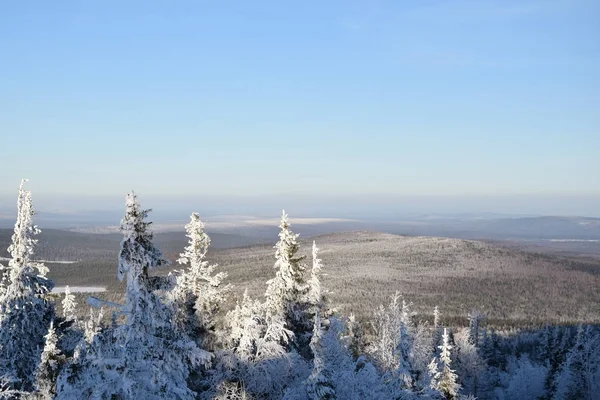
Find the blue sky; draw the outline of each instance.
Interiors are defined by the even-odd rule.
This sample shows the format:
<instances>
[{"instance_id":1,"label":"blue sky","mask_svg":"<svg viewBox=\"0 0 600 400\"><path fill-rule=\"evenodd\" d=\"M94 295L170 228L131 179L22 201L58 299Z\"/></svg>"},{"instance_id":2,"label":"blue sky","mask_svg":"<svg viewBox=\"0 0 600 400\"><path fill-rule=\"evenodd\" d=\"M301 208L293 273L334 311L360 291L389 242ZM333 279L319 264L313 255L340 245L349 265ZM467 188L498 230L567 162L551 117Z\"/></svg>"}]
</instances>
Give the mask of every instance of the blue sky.
<instances>
[{"instance_id":1,"label":"blue sky","mask_svg":"<svg viewBox=\"0 0 600 400\"><path fill-rule=\"evenodd\" d=\"M299 196L314 199L335 196L529 196L600 196L600 2L589 0L499 1L143 1L25 1L0 3L0 127L2 154L0 197L13 196L21 176L31 178L30 188L42 198L120 197L132 188L149 197L226 197Z\"/></svg>"}]
</instances>

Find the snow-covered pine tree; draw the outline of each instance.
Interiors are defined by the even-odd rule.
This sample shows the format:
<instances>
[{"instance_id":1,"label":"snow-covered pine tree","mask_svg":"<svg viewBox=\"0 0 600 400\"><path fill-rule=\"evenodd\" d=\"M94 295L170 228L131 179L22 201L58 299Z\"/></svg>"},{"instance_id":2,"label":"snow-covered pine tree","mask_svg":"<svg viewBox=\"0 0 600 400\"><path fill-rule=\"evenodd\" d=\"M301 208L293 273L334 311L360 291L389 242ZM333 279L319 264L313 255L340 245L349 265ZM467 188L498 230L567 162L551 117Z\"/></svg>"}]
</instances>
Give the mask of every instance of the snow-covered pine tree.
<instances>
[{"instance_id":1,"label":"snow-covered pine tree","mask_svg":"<svg viewBox=\"0 0 600 400\"><path fill-rule=\"evenodd\" d=\"M481 326L486 316L477 309L473 309L471 313L468 314L468 318L470 331L471 340L475 346L479 347L479 342L481 330Z\"/></svg>"},{"instance_id":2,"label":"snow-covered pine tree","mask_svg":"<svg viewBox=\"0 0 600 400\"><path fill-rule=\"evenodd\" d=\"M479 385L480 375L485 371L485 363L480 356L477 348L473 343L471 339L471 334L469 328L461 328L454 334L454 338L456 359L456 372L461 379L463 392L465 394L471 394L476 397L479 396Z\"/></svg>"},{"instance_id":3,"label":"snow-covered pine tree","mask_svg":"<svg viewBox=\"0 0 600 400\"><path fill-rule=\"evenodd\" d=\"M376 369L363 355L355 361L348 346L351 340L348 321L332 315L329 319L329 325L327 329L323 329L319 340L321 357L329 377L329 381L333 386L336 398L348 400L377 399L385 399L390 398L386 387Z\"/></svg>"},{"instance_id":4,"label":"snow-covered pine tree","mask_svg":"<svg viewBox=\"0 0 600 400\"><path fill-rule=\"evenodd\" d=\"M415 373L412 364L414 353L414 333L415 327L412 320L414 313L411 309L412 304L403 299L402 301L400 333L401 336L399 346L396 350L400 355L397 370L399 376L402 377L403 382L403 386L410 387L414 384Z\"/></svg>"},{"instance_id":5,"label":"snow-covered pine tree","mask_svg":"<svg viewBox=\"0 0 600 400\"><path fill-rule=\"evenodd\" d=\"M294 334L286 328L282 317L273 316L266 318L266 305L257 300L251 300L246 291L241 302L237 303L235 308L227 314L226 319L228 326L228 339L226 344L227 350L218 353L219 363L216 367L217 372L221 375L220 381L238 382L242 384L246 392L258 398L271 399L281 399L285 390L292 386L299 390L302 382L310 375L309 364L294 351L288 352L287 346ZM303 384L301 398L305 398L305 392Z\"/></svg>"},{"instance_id":6,"label":"snow-covered pine tree","mask_svg":"<svg viewBox=\"0 0 600 400\"><path fill-rule=\"evenodd\" d=\"M188 245L178 260L178 264L189 265L187 269L179 273L175 287L172 291L172 298L175 303L175 324L178 330L184 331L195 337L204 339L208 333L214 330L216 315L232 285L222 285L222 281L228 275L224 272L215 273L216 264L209 264L205 258L210 242L210 238L204 231L204 226L198 213L191 213L190 223L185 226L186 232L189 239Z\"/></svg>"},{"instance_id":7,"label":"snow-covered pine tree","mask_svg":"<svg viewBox=\"0 0 600 400\"><path fill-rule=\"evenodd\" d=\"M127 302L123 309L127 317L126 323L95 334L86 351L85 358L69 365L68 373L59 378L58 395L63 398L113 398L133 398L156 399L168 398L193 399L196 395L188 386L187 380L191 369L210 363L211 354L198 348L193 340L175 330L171 322L174 312L169 306L161 301L156 291L164 288L148 275L148 270L166 263L160 251L154 246L152 234L147 230L150 223L145 221L149 211L140 209L135 193L127 195L125 216L120 224L123 235L118 265L118 276L120 280L127 279Z\"/></svg>"},{"instance_id":8,"label":"snow-covered pine tree","mask_svg":"<svg viewBox=\"0 0 600 400\"><path fill-rule=\"evenodd\" d=\"M449 337L446 327L444 330L442 337L442 345L439 346L440 352L441 371L439 371L439 375L435 375L435 379L432 379L432 384L434 384L436 389L442 393L448 400L453 400L457 398L460 389L460 385L458 382L458 377L455 372L455 371L450 368L451 362L451 355L450 351L452 347L449 342Z\"/></svg>"},{"instance_id":9,"label":"snow-covered pine tree","mask_svg":"<svg viewBox=\"0 0 600 400\"><path fill-rule=\"evenodd\" d=\"M253 360L256 355L256 346L257 342L262 336L264 329L263 305L259 301L250 299L246 288L241 302L238 300L234 309L228 312L225 319L227 322L229 330L228 335L227 348L233 351L244 363Z\"/></svg>"},{"instance_id":10,"label":"snow-covered pine tree","mask_svg":"<svg viewBox=\"0 0 600 400\"><path fill-rule=\"evenodd\" d=\"M56 394L56 382L61 366L65 363L66 359L57 345L58 341L56 331L52 321L45 337L45 343L43 351L41 355L41 359L36 372L36 382L37 394L44 399L53 399Z\"/></svg>"},{"instance_id":11,"label":"snow-covered pine tree","mask_svg":"<svg viewBox=\"0 0 600 400\"><path fill-rule=\"evenodd\" d=\"M442 334L441 317L441 313L438 306L435 306L433 314L434 314L433 330L432 341L433 353L437 352L437 347L441 344Z\"/></svg>"},{"instance_id":12,"label":"snow-covered pine tree","mask_svg":"<svg viewBox=\"0 0 600 400\"><path fill-rule=\"evenodd\" d=\"M524 354L513 362L516 366L510 375L507 387L503 394L503 398L507 400L535 400L545 398L545 382L548 370L548 367L544 365L538 365L531 362L527 354ZM496 392L501 392L501 388L496 388Z\"/></svg>"},{"instance_id":13,"label":"snow-covered pine tree","mask_svg":"<svg viewBox=\"0 0 600 400\"><path fill-rule=\"evenodd\" d=\"M336 398L331 373L323 358L323 351L321 342L323 334L321 316L319 311L315 316L313 335L310 343L310 347L313 353L313 370L310 376L307 380L307 395L309 400L327 400Z\"/></svg>"},{"instance_id":14,"label":"snow-covered pine tree","mask_svg":"<svg viewBox=\"0 0 600 400\"><path fill-rule=\"evenodd\" d=\"M561 399L572 399L591 400L598 397L597 391L600 387L600 333L594 333L590 326L585 327L578 326L575 343L571 349L567 353L565 360L560 368L556 382L556 390L555 397Z\"/></svg>"},{"instance_id":15,"label":"snow-covered pine tree","mask_svg":"<svg viewBox=\"0 0 600 400\"><path fill-rule=\"evenodd\" d=\"M308 288L304 277L306 268L303 262L305 257L297 255L299 247L297 240L299 235L291 232L287 214L283 211L281 218L279 240L275 246L275 256L276 260L274 267L277 271L275 277L267 282L266 299L266 316L268 320L283 322L285 327L294 333L294 347L304 355L308 349L308 345L312 331L312 325L308 311L308 305L306 300Z\"/></svg>"},{"instance_id":16,"label":"snow-covered pine tree","mask_svg":"<svg viewBox=\"0 0 600 400\"><path fill-rule=\"evenodd\" d=\"M434 311L433 313L434 319L433 324L434 328L438 328L440 326L440 322L441 314L437 305L434 307Z\"/></svg>"},{"instance_id":17,"label":"snow-covered pine tree","mask_svg":"<svg viewBox=\"0 0 600 400\"><path fill-rule=\"evenodd\" d=\"M392 296L390 303L387 308L382 305L375 314L375 319L373 322L373 327L375 335L375 339L367 349L379 367L384 373L391 374L400 387L405 389L412 387L413 383L412 369L410 357L413 342L411 320L412 315L408 303L403 301L401 306L399 291Z\"/></svg>"},{"instance_id":18,"label":"snow-covered pine tree","mask_svg":"<svg viewBox=\"0 0 600 400\"><path fill-rule=\"evenodd\" d=\"M68 284L65 288L64 298L61 303L62 307L63 316L67 321L72 320L77 320L75 312L77 305L75 301L75 296L71 292Z\"/></svg>"},{"instance_id":19,"label":"snow-covered pine tree","mask_svg":"<svg viewBox=\"0 0 600 400\"><path fill-rule=\"evenodd\" d=\"M127 283L127 301L125 310L128 318L126 326L120 328L124 330L124 372L126 376L126 382L131 382L131 386L126 389L126 393L136 398L156 396L163 397L193 398L194 394L187 386L187 380L191 368L201 364L206 365L210 364L211 354L199 349L188 337L177 334L171 322L174 312L170 307L162 302L156 293L147 270L166 264L161 252L153 243L153 234L147 229L151 223L144 221L151 210L142 210L137 200L137 196L132 192L126 198L126 212L121 224L123 236L118 266L118 276L121 281L126 277Z\"/></svg>"},{"instance_id":20,"label":"snow-covered pine tree","mask_svg":"<svg viewBox=\"0 0 600 400\"><path fill-rule=\"evenodd\" d=\"M312 252L312 266L310 278L308 282L308 302L310 306L310 312L313 317L313 321L318 313L322 314L324 312L325 300L320 280L322 267L322 260L318 256L319 248L317 248L315 240L313 241Z\"/></svg>"},{"instance_id":21,"label":"snow-covered pine tree","mask_svg":"<svg viewBox=\"0 0 600 400\"><path fill-rule=\"evenodd\" d=\"M131 192L126 198L126 211L120 227L123 236L119 254L117 278L121 281L126 280L127 286L125 310L128 316L128 324L142 323L151 319L149 306L147 297L151 289L147 270L168 264L162 256L162 252L153 245L153 233L148 230L152 222L145 221L150 211L141 209L135 193Z\"/></svg>"},{"instance_id":22,"label":"snow-covered pine tree","mask_svg":"<svg viewBox=\"0 0 600 400\"><path fill-rule=\"evenodd\" d=\"M33 223L34 210L32 206L31 193L23 188L26 180L22 180L19 190L17 215L12 242L8 249L11 257L7 267L8 281L4 294L0 300L0 379L6 382L12 382L9 389L32 391L35 381L35 372L44 344L44 337L54 316L54 307L47 297L54 284L46 278L47 268L42 264L33 260L34 248L37 241L35 237L40 231Z\"/></svg>"}]
</instances>

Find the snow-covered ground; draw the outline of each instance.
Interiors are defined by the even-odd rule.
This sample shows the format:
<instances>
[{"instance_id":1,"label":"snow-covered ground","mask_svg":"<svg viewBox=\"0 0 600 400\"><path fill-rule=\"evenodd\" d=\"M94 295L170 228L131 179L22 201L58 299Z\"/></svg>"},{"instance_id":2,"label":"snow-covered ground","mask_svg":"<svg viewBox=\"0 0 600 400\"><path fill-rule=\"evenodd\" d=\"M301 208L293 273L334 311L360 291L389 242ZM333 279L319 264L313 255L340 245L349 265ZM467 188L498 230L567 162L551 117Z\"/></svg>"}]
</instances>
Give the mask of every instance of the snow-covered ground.
<instances>
[{"instance_id":1,"label":"snow-covered ground","mask_svg":"<svg viewBox=\"0 0 600 400\"><path fill-rule=\"evenodd\" d=\"M34 260L34 262L46 263L51 264L73 264L77 262L78 261L72 261L54 260ZM10 258L4 257L0 257L0 261L10 261Z\"/></svg>"},{"instance_id":2,"label":"snow-covered ground","mask_svg":"<svg viewBox=\"0 0 600 400\"><path fill-rule=\"evenodd\" d=\"M69 286L71 293L87 293L100 292L104 292L106 291L106 287L96 286ZM65 291L65 286L58 286L53 288L52 293L64 293Z\"/></svg>"}]
</instances>

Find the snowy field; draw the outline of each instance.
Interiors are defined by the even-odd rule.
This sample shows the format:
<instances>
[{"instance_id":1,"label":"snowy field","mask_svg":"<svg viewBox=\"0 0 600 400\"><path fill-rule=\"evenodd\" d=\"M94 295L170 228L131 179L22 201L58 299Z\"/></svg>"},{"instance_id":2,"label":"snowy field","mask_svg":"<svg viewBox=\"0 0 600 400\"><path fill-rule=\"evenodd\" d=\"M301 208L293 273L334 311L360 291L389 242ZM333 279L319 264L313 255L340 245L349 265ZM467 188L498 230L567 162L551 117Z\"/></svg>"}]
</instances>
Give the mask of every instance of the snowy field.
<instances>
[{"instance_id":1,"label":"snowy field","mask_svg":"<svg viewBox=\"0 0 600 400\"><path fill-rule=\"evenodd\" d=\"M85 293L104 292L106 291L106 287L96 286L69 286L71 293ZM64 293L65 291L65 286L58 286L53 288L52 293Z\"/></svg>"},{"instance_id":2,"label":"snowy field","mask_svg":"<svg viewBox=\"0 0 600 400\"><path fill-rule=\"evenodd\" d=\"M78 262L76 261L64 261L58 260L54 261L50 260L34 260L34 262L37 262L51 264L74 264ZM0 257L0 261L10 261L10 258L4 257Z\"/></svg>"}]
</instances>

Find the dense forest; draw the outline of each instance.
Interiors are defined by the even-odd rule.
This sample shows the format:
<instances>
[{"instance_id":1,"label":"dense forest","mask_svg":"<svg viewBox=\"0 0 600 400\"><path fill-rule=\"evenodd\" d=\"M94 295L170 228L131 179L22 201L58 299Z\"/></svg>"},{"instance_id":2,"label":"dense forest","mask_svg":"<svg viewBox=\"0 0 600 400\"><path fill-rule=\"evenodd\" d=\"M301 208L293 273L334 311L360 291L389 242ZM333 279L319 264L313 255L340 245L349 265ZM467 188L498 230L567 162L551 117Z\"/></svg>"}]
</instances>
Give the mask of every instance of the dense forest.
<instances>
[{"instance_id":1,"label":"dense forest","mask_svg":"<svg viewBox=\"0 0 600 400\"><path fill-rule=\"evenodd\" d=\"M125 286L124 305L90 297L89 317L74 312L78 306L68 289L58 301L50 295L54 282L47 278L48 268L34 257L39 230L34 224L31 194L21 183L16 221L0 286L0 398L9 399L289 399L595 399L600 391L600 330L597 325L547 326L542 329L490 329L484 314L474 309L468 316L468 326L443 326L444 303L432 310L432 320L417 319L411 300L396 292L386 304L372 310L368 322L337 312L321 282L328 267L321 262L317 245L313 243L311 260L299 255L298 235L292 232L286 213L281 218L279 239L274 248L274 268L263 297L254 299L247 293L232 307L227 307L232 291L224 268L207 260L210 239L198 214L194 212L185 228L189 241L177 260L179 268L167 275L151 272L169 263L153 241L148 210L142 209L134 192L127 196L116 273Z\"/></svg>"}]
</instances>

